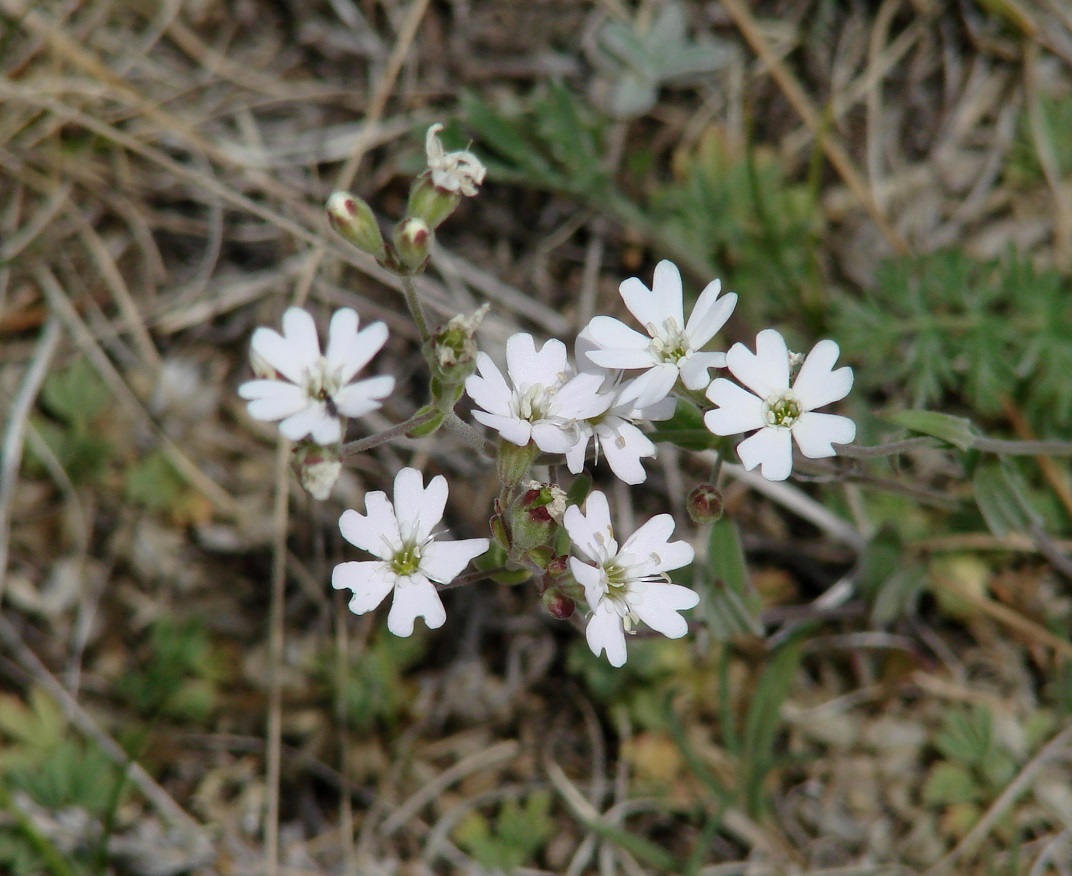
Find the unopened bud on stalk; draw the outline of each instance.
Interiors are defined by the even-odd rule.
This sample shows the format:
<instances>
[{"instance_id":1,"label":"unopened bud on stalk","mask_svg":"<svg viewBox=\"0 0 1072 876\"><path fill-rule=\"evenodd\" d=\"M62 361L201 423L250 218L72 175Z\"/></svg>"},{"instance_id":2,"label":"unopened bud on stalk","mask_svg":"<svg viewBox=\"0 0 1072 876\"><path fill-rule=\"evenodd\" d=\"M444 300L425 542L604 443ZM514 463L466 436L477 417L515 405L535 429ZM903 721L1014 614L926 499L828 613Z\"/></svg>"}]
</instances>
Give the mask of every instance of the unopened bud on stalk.
<instances>
[{"instance_id":1,"label":"unopened bud on stalk","mask_svg":"<svg viewBox=\"0 0 1072 876\"><path fill-rule=\"evenodd\" d=\"M406 216L422 219L432 228L436 228L455 211L461 200L461 195L458 191L451 192L436 186L433 182L431 173L427 171L416 178L411 188L406 212Z\"/></svg>"},{"instance_id":2,"label":"unopened bud on stalk","mask_svg":"<svg viewBox=\"0 0 1072 876\"><path fill-rule=\"evenodd\" d=\"M419 272L427 261L433 238L433 232L427 223L420 218L409 217L398 224L395 228L393 237L395 250L399 264L407 273L414 274Z\"/></svg>"},{"instance_id":3,"label":"unopened bud on stalk","mask_svg":"<svg viewBox=\"0 0 1072 876\"><path fill-rule=\"evenodd\" d=\"M446 387L460 387L475 370L475 359L478 350L474 335L490 306L486 303L471 315L456 315L442 328L437 331L432 339L434 354L440 381Z\"/></svg>"},{"instance_id":4,"label":"unopened bud on stalk","mask_svg":"<svg viewBox=\"0 0 1072 876\"><path fill-rule=\"evenodd\" d=\"M330 223L337 232L355 246L382 261L385 257L385 248L383 238L376 220L369 205L363 200L343 191L338 191L331 195L326 204L326 210Z\"/></svg>"},{"instance_id":5,"label":"unopened bud on stalk","mask_svg":"<svg viewBox=\"0 0 1072 876\"><path fill-rule=\"evenodd\" d=\"M692 520L697 524L712 523L720 519L723 515L724 508L722 495L716 487L708 483L703 483L692 490L687 497L687 510Z\"/></svg>"},{"instance_id":6,"label":"unopened bud on stalk","mask_svg":"<svg viewBox=\"0 0 1072 876\"><path fill-rule=\"evenodd\" d=\"M501 440L498 447L497 470L500 481L508 487L517 486L528 473L530 468L540 453L539 448L531 442L524 446L519 446L507 441Z\"/></svg>"},{"instance_id":7,"label":"unopened bud on stalk","mask_svg":"<svg viewBox=\"0 0 1072 876\"><path fill-rule=\"evenodd\" d=\"M544 605L552 616L558 619L568 619L573 615L576 607L575 601L557 587L553 586L545 589L541 595Z\"/></svg>"},{"instance_id":8,"label":"unopened bud on stalk","mask_svg":"<svg viewBox=\"0 0 1072 876\"><path fill-rule=\"evenodd\" d=\"M337 449L308 442L299 446L294 452L294 464L302 487L314 498L321 501L327 499L341 472L342 466Z\"/></svg>"}]
</instances>

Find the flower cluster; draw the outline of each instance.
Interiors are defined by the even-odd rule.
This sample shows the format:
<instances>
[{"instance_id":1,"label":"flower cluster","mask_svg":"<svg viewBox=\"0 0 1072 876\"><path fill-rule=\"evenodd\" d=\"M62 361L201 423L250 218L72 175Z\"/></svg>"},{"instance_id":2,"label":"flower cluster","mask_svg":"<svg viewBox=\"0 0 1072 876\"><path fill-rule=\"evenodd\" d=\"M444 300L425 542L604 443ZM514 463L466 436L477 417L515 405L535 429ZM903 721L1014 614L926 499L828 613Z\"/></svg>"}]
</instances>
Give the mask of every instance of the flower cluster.
<instances>
[{"instance_id":1,"label":"flower cluster","mask_svg":"<svg viewBox=\"0 0 1072 876\"><path fill-rule=\"evenodd\" d=\"M703 349L730 318L738 297L733 293L721 295L721 283L715 279L702 291L687 321L684 317L681 273L669 260L657 264L651 290L638 277L625 280L619 288L624 304L644 329L644 334L613 317L596 315L578 336L576 373L569 365L564 344L551 339L538 352L530 335L518 334L508 340L506 354L508 382L488 355L478 354L478 371L465 385L476 406L473 417L498 432L503 440L523 447L532 442L542 452L563 454L570 472L581 472L589 444L602 451L613 472L626 483L638 484L647 478L640 460L656 456L656 447L637 425L671 416L674 406L673 393L694 401L698 395L719 406L705 414L704 422L712 433L722 437L758 430L738 446L738 454L747 470L760 466L764 478L785 480L792 471L792 436L804 457L816 458L834 456L834 445L852 442L856 426L846 417L815 413L815 409L845 397L853 385L851 368L832 369L840 350L834 341L822 340L806 357L790 389L791 355L778 331L767 329L758 334L756 355L738 343L727 353ZM710 369L726 367L748 390L723 377L711 381Z\"/></svg>"},{"instance_id":2,"label":"flower cluster","mask_svg":"<svg viewBox=\"0 0 1072 876\"><path fill-rule=\"evenodd\" d=\"M477 443L487 441L453 411L464 391L472 403L472 420L496 433L500 489L491 523L492 538L437 539L448 496L447 480L405 466L394 478L393 500L380 490L365 494L365 514L347 509L338 522L344 539L375 559L339 563L332 574L333 587L352 591L349 608L358 615L374 610L392 593L386 626L396 636L412 635L417 617L434 630L447 619L439 590L454 583L472 561L484 556L473 579L486 575L504 583L533 580L547 609L559 619L571 616L579 602L586 607L585 638L593 653L620 667L627 660L626 637L642 624L671 639L684 636L689 625L681 613L700 604L698 592L670 580L669 573L692 564L695 552L686 540L671 541L675 522L669 514L657 514L619 543L605 493L571 487L571 500L557 483L531 480L532 466L562 463L574 476L603 458L615 476L631 486L646 481L645 463L658 453L646 424L672 417L681 404L702 410L711 445L726 454L731 436L741 436L735 451L746 469L780 481L792 473L794 445L805 458L829 457L855 438L855 424L846 417L817 411L849 394L854 379L850 367L834 368L840 351L834 340L822 340L806 355L790 353L780 333L768 328L756 336L755 352L739 342L725 352L708 348L733 314L738 298L714 279L701 292L687 317L681 273L671 261L658 262L651 287L632 277L620 285L621 300L638 327L606 315L596 316L578 333L572 359L564 342L553 338L540 344L528 333L516 333L505 343L505 370L475 344L475 335L486 308L430 330L412 279L427 263L435 228L485 180L484 165L468 151L447 152L437 138L443 126L433 124L426 137L427 169L414 180L405 216L386 241L368 204L347 193L334 193L327 204L330 219L341 235L399 277L430 367L429 402L408 421L383 434L426 435L448 422ZM238 387L253 418L277 422L284 437L301 442L296 453L303 485L318 498L326 498L341 466L346 420L375 410L395 386L391 376L355 379L387 341L387 327L378 322L359 330L358 313L346 307L333 315L324 353L311 315L294 307L283 315L283 333L262 327L253 333L251 359L258 377ZM690 493L688 513L696 523L716 520L724 510L717 484L703 484Z\"/></svg>"}]
</instances>

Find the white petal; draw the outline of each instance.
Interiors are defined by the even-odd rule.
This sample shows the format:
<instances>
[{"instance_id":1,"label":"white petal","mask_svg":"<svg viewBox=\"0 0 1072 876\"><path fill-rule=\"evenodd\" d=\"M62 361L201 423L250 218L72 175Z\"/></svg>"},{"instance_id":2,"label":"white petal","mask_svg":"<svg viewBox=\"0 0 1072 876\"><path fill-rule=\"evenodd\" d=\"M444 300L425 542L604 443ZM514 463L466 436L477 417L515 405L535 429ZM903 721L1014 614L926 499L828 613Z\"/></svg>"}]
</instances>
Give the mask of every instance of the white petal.
<instances>
[{"instance_id":1,"label":"white petal","mask_svg":"<svg viewBox=\"0 0 1072 876\"><path fill-rule=\"evenodd\" d=\"M446 619L445 609L435 586L422 576L414 575L396 585L392 606L388 618L388 630L399 637L409 637L413 632L415 619L422 616L429 629L436 629L442 626Z\"/></svg>"},{"instance_id":2,"label":"white petal","mask_svg":"<svg viewBox=\"0 0 1072 876\"><path fill-rule=\"evenodd\" d=\"M401 538L395 512L385 493L381 491L374 491L366 494L365 501L368 516L351 509L344 511L339 520L340 531L344 538L353 545L383 559L390 559L401 544Z\"/></svg>"},{"instance_id":3,"label":"white petal","mask_svg":"<svg viewBox=\"0 0 1072 876\"><path fill-rule=\"evenodd\" d=\"M804 412L792 426L792 433L803 455L810 458L822 458L836 456L836 451L831 444L849 444L855 439L856 431L855 423L851 419L842 416L811 412Z\"/></svg>"},{"instance_id":4,"label":"white petal","mask_svg":"<svg viewBox=\"0 0 1072 876\"><path fill-rule=\"evenodd\" d=\"M589 442L592 435L591 429L583 429L581 432L581 440L578 440L576 444L565 453L566 462L568 470L573 474L579 474L583 469Z\"/></svg>"},{"instance_id":5,"label":"white petal","mask_svg":"<svg viewBox=\"0 0 1072 876\"><path fill-rule=\"evenodd\" d=\"M343 362L351 344L357 334L359 319L357 312L350 308L342 308L333 315L329 325L329 338L325 356L334 367Z\"/></svg>"},{"instance_id":6,"label":"white petal","mask_svg":"<svg viewBox=\"0 0 1072 876\"><path fill-rule=\"evenodd\" d=\"M592 606L598 605L601 599L607 593L603 570L589 564L576 557L569 557L570 569L574 577L583 587L586 601Z\"/></svg>"},{"instance_id":7,"label":"white petal","mask_svg":"<svg viewBox=\"0 0 1072 876\"><path fill-rule=\"evenodd\" d=\"M710 382L709 369L715 367L724 367L726 363L726 354L717 352L700 353L690 355L678 362L682 381L689 390L705 390Z\"/></svg>"},{"instance_id":8,"label":"white petal","mask_svg":"<svg viewBox=\"0 0 1072 876\"><path fill-rule=\"evenodd\" d=\"M387 564L380 561L371 561L355 562L351 561L339 564L334 567L332 575L332 586L336 589L349 589L354 592L348 607L354 613L360 615L377 608L394 586L396 577Z\"/></svg>"},{"instance_id":9,"label":"white petal","mask_svg":"<svg viewBox=\"0 0 1072 876\"><path fill-rule=\"evenodd\" d=\"M466 381L466 391L476 404L488 412L502 414L508 413L512 391L493 360L485 352L478 352L476 360L478 374L471 375Z\"/></svg>"},{"instance_id":10,"label":"white petal","mask_svg":"<svg viewBox=\"0 0 1072 876\"><path fill-rule=\"evenodd\" d=\"M553 414L573 419L584 420L596 417L606 412L614 400L614 393L601 391L604 379L600 374L588 372L575 375L560 388L556 393L550 407Z\"/></svg>"},{"instance_id":11,"label":"white petal","mask_svg":"<svg viewBox=\"0 0 1072 876\"><path fill-rule=\"evenodd\" d=\"M532 336L526 333L518 333L508 338L506 350L507 369L514 386L521 390L534 385L551 386L556 384L567 365L567 351L565 345L557 339L550 339L537 352Z\"/></svg>"},{"instance_id":12,"label":"white petal","mask_svg":"<svg viewBox=\"0 0 1072 876\"><path fill-rule=\"evenodd\" d=\"M705 412L704 421L707 428L716 435L729 436L763 427L765 423L763 415L764 403L758 398L725 378L718 378L711 383L706 394L708 399L719 406L717 409Z\"/></svg>"},{"instance_id":13,"label":"white petal","mask_svg":"<svg viewBox=\"0 0 1072 876\"><path fill-rule=\"evenodd\" d=\"M774 481L786 480L792 470L792 442L789 429L773 427L765 427L737 445L737 452L746 470L750 470L761 464L761 473L764 478Z\"/></svg>"},{"instance_id":14,"label":"white petal","mask_svg":"<svg viewBox=\"0 0 1072 876\"><path fill-rule=\"evenodd\" d=\"M612 536L609 506L605 495L597 489L588 496L585 504L586 514L576 506L568 506L564 514L563 524L575 546L588 558L598 562L605 556L614 556L617 552L617 545Z\"/></svg>"},{"instance_id":15,"label":"white petal","mask_svg":"<svg viewBox=\"0 0 1072 876\"><path fill-rule=\"evenodd\" d=\"M807 356L798 373L793 386L795 395L805 409L810 411L843 398L849 393L853 384L853 373L851 368L846 366L833 371L833 366L839 356L839 348L836 342L829 340L822 340L816 344Z\"/></svg>"},{"instance_id":16,"label":"white petal","mask_svg":"<svg viewBox=\"0 0 1072 876\"><path fill-rule=\"evenodd\" d=\"M277 371L295 383L302 383L304 370L313 365L320 358L320 346L315 324L311 315L300 308L289 308L283 315L283 336L269 328L259 328L254 331L251 341L252 350Z\"/></svg>"},{"instance_id":17,"label":"white petal","mask_svg":"<svg viewBox=\"0 0 1072 876\"><path fill-rule=\"evenodd\" d=\"M757 334L756 345L757 351L754 355L742 343L735 344L727 354L727 367L738 379L762 399L766 399L772 395L784 393L789 387L789 374L788 353L783 337L774 329L766 329Z\"/></svg>"},{"instance_id":18,"label":"white petal","mask_svg":"<svg viewBox=\"0 0 1072 876\"><path fill-rule=\"evenodd\" d=\"M653 329L657 335L663 328L666 319L674 319L679 329L684 327L682 299L683 295L680 273L673 263L663 260L655 267L652 290L648 288L638 277L629 278L620 284L619 291L626 306L641 325L650 333Z\"/></svg>"},{"instance_id":19,"label":"white petal","mask_svg":"<svg viewBox=\"0 0 1072 876\"><path fill-rule=\"evenodd\" d=\"M455 541L436 541L426 546L421 557L421 569L431 580L443 584L447 584L454 580L468 565L472 560L487 552L490 543L487 538L474 538Z\"/></svg>"},{"instance_id":20,"label":"white petal","mask_svg":"<svg viewBox=\"0 0 1072 876\"><path fill-rule=\"evenodd\" d=\"M296 441L312 433L316 433L318 437L313 439L320 444L331 444L341 439L341 425L338 418L328 415L322 404L318 403L310 405L303 410L283 420L279 427L283 435L292 441Z\"/></svg>"},{"instance_id":21,"label":"white petal","mask_svg":"<svg viewBox=\"0 0 1072 876\"><path fill-rule=\"evenodd\" d=\"M304 409L310 403L305 391L291 383L274 380L257 380L244 383L237 390L241 397L251 400L246 408L253 418L264 421L276 421L292 415Z\"/></svg>"},{"instance_id":22,"label":"white petal","mask_svg":"<svg viewBox=\"0 0 1072 876\"><path fill-rule=\"evenodd\" d=\"M601 607L595 611L586 628L586 640L592 652L598 657L605 649L609 662L616 667L621 667L626 661L627 655L625 637L621 618L612 610Z\"/></svg>"},{"instance_id":23,"label":"white petal","mask_svg":"<svg viewBox=\"0 0 1072 876\"><path fill-rule=\"evenodd\" d=\"M519 446L524 446L528 444L532 436L532 424L516 417L491 414L478 410L473 410L472 415L474 419L499 433L503 439Z\"/></svg>"},{"instance_id":24,"label":"white petal","mask_svg":"<svg viewBox=\"0 0 1072 876\"><path fill-rule=\"evenodd\" d=\"M602 367L613 368L632 368L645 367L651 364L652 358L649 349L651 338L634 330L615 318L604 316L596 316L589 323L586 330L590 339L598 348L587 352L588 359ZM606 361L613 352L616 358L628 361L635 364L621 365Z\"/></svg>"},{"instance_id":25,"label":"white petal","mask_svg":"<svg viewBox=\"0 0 1072 876\"><path fill-rule=\"evenodd\" d=\"M311 439L314 443L324 446L334 444L340 441L342 437L342 424L339 418L328 414L325 408L318 411L319 416L309 433ZM285 432L283 428L288 421L284 421L280 426L281 431ZM324 408L321 404L318 408Z\"/></svg>"},{"instance_id":26,"label":"white petal","mask_svg":"<svg viewBox=\"0 0 1072 876\"><path fill-rule=\"evenodd\" d=\"M582 432L571 424L564 424L548 421L541 421L532 425L531 432L531 439L544 453L567 453L580 440Z\"/></svg>"},{"instance_id":27,"label":"white petal","mask_svg":"<svg viewBox=\"0 0 1072 876\"><path fill-rule=\"evenodd\" d=\"M600 444L607 461L615 475L623 482L634 485L644 482L647 475L639 459L656 456L656 447L645 434L633 424L621 421L613 431L604 424L597 432L600 438Z\"/></svg>"},{"instance_id":28,"label":"white petal","mask_svg":"<svg viewBox=\"0 0 1072 876\"><path fill-rule=\"evenodd\" d=\"M709 284L701 294L693 310L686 327L686 333L693 348L699 350L708 343L711 339L725 324L731 316L737 302L737 294L730 293L721 298L717 298L721 287L721 282L717 280Z\"/></svg>"},{"instance_id":29,"label":"white petal","mask_svg":"<svg viewBox=\"0 0 1072 876\"><path fill-rule=\"evenodd\" d=\"M663 363L651 368L631 381L627 390L623 390L619 401L631 401L635 407L642 409L662 402L669 394L676 383L679 374L677 365L669 363Z\"/></svg>"},{"instance_id":30,"label":"white petal","mask_svg":"<svg viewBox=\"0 0 1072 876\"><path fill-rule=\"evenodd\" d=\"M337 408L341 414L350 417L360 417L383 406L380 400L390 395L394 388L395 378L389 375L382 375L347 385L341 391L337 393L334 400Z\"/></svg>"},{"instance_id":31,"label":"white petal","mask_svg":"<svg viewBox=\"0 0 1072 876\"><path fill-rule=\"evenodd\" d=\"M420 544L424 542L442 519L448 494L447 480L441 474L431 479L427 488L424 487L422 474L416 468L406 467L397 473L394 483L394 507L403 541L410 541Z\"/></svg>"},{"instance_id":32,"label":"white petal","mask_svg":"<svg viewBox=\"0 0 1072 876\"><path fill-rule=\"evenodd\" d=\"M695 559L695 552L691 545L684 541L668 542L676 525L673 518L670 514L660 514L650 519L634 532L621 548L620 554L631 553L652 572L673 570L687 565Z\"/></svg>"},{"instance_id":33,"label":"white petal","mask_svg":"<svg viewBox=\"0 0 1072 876\"><path fill-rule=\"evenodd\" d=\"M319 337L314 319L307 311L298 307L290 307L284 312L282 320L283 335L286 339L289 349L289 354L295 358L300 364L303 369L316 362L320 357L321 351Z\"/></svg>"},{"instance_id":34,"label":"white petal","mask_svg":"<svg viewBox=\"0 0 1072 876\"><path fill-rule=\"evenodd\" d=\"M388 334L387 326L382 322L375 322L343 341L336 343L333 335L331 342L335 344L334 350L329 346L328 360L333 369L340 369L340 380L347 384L381 349L387 340Z\"/></svg>"},{"instance_id":35,"label":"white petal","mask_svg":"<svg viewBox=\"0 0 1072 876\"><path fill-rule=\"evenodd\" d=\"M638 617L654 630L670 638L680 638L688 632L688 623L678 612L695 607L699 601L699 595L689 588L674 584L652 583L645 588L641 599L631 605Z\"/></svg>"}]
</instances>

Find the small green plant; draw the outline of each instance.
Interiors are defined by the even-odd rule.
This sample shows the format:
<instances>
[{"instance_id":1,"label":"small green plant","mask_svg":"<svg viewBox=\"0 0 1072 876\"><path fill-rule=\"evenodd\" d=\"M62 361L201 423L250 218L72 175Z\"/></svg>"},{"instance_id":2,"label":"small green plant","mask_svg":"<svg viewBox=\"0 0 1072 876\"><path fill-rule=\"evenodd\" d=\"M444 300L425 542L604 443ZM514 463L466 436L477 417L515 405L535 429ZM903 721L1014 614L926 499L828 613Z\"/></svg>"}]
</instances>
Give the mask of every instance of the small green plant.
<instances>
[{"instance_id":1,"label":"small green plant","mask_svg":"<svg viewBox=\"0 0 1072 876\"><path fill-rule=\"evenodd\" d=\"M89 818L78 860L86 860L100 842L98 825L107 823L122 800L123 779L118 769L98 748L70 735L66 721L59 707L43 691L34 688L25 701L13 695L0 696L0 804L12 817L13 825L0 827L0 871L13 874L50 873L61 876L76 872L76 860L69 859L37 828L24 810L29 805L51 813L78 809ZM25 795L26 805L17 804L14 799L18 795Z\"/></svg>"},{"instance_id":2,"label":"small green plant","mask_svg":"<svg viewBox=\"0 0 1072 876\"><path fill-rule=\"evenodd\" d=\"M128 500L151 511L164 512L174 509L182 496L185 486L185 482L164 455L159 451L154 451L126 470L124 477L124 492Z\"/></svg>"},{"instance_id":3,"label":"small green plant","mask_svg":"<svg viewBox=\"0 0 1072 876\"><path fill-rule=\"evenodd\" d=\"M555 821L550 817L551 797L548 792L535 792L523 802L509 800L502 805L493 823L479 812L472 812L455 828L454 837L458 844L484 867L497 873L510 874L519 867L531 861L557 831Z\"/></svg>"},{"instance_id":4,"label":"small green plant","mask_svg":"<svg viewBox=\"0 0 1072 876\"><path fill-rule=\"evenodd\" d=\"M1066 281L1056 272L1037 270L1026 260L1011 253L1001 260L977 261L956 250L890 261L880 268L874 289L857 299L841 298L836 301L835 329L847 356L883 363L882 367L861 369L858 379L863 388L898 399L908 399L910 407L963 407L985 416L998 416L1006 399L1019 400L1039 434L1067 435L1072 419L1072 301Z\"/></svg>"},{"instance_id":5,"label":"small green plant","mask_svg":"<svg viewBox=\"0 0 1072 876\"><path fill-rule=\"evenodd\" d=\"M75 482L90 481L100 476L113 452L112 444L99 433L98 422L109 400L108 390L87 362L80 359L47 377L42 387L41 406L48 416L37 415L32 418L32 424L56 459ZM29 460L39 462L30 445Z\"/></svg>"},{"instance_id":6,"label":"small green plant","mask_svg":"<svg viewBox=\"0 0 1072 876\"><path fill-rule=\"evenodd\" d=\"M154 719L162 715L185 721L202 721L213 711L217 701L217 684L221 669L203 625L195 621L180 622L165 617L154 624L145 648L146 654L136 667L117 680L116 688L143 718Z\"/></svg>"},{"instance_id":7,"label":"small green plant","mask_svg":"<svg viewBox=\"0 0 1072 876\"><path fill-rule=\"evenodd\" d=\"M423 657L426 649L425 638L418 636L404 638L383 634L375 636L369 647L350 662L341 692L347 727L359 733L367 733L377 726L394 726L404 713L408 704L412 701L412 692L405 678L406 671ZM325 684L335 687L339 684L333 651L325 651L317 667L317 673Z\"/></svg>"}]
</instances>

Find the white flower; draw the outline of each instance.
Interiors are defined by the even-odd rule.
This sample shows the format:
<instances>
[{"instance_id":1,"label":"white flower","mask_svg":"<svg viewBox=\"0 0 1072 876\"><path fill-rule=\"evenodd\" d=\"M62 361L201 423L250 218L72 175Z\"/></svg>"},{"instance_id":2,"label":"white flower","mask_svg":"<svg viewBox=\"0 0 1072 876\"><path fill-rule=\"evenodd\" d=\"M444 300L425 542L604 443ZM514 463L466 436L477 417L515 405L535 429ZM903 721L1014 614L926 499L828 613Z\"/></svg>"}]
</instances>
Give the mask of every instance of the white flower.
<instances>
[{"instance_id":1,"label":"white flower","mask_svg":"<svg viewBox=\"0 0 1072 876\"><path fill-rule=\"evenodd\" d=\"M570 473L578 474L582 471L589 443L593 443L596 460L602 452L615 475L625 483L638 484L646 480L646 473L641 462L642 458L654 458L657 454L657 448L637 425L640 421L666 419L673 415L676 404L673 399L665 399L642 411L636 407L634 381L623 381L623 372L602 368L589 360L586 353L597 348L585 328L577 337L575 352L578 368L583 372L601 375L603 381L600 393L610 393L612 401L606 410L580 423L582 437L565 456Z\"/></svg>"},{"instance_id":2,"label":"white flower","mask_svg":"<svg viewBox=\"0 0 1072 876\"><path fill-rule=\"evenodd\" d=\"M721 284L719 280L710 282L700 295L686 324L683 315L683 292L680 272L674 264L664 260L656 266L651 290L638 278L629 278L620 285L620 293L627 307L645 329L645 336L612 317L595 316L585 330L599 349L588 352L588 358L599 366L615 369L647 369L634 382L633 389L637 396L637 407L645 408L665 398L679 379L689 390L703 390L709 382L708 368L725 365L725 353L700 351L727 321L737 302L737 295L731 292L720 298Z\"/></svg>"},{"instance_id":3,"label":"white flower","mask_svg":"<svg viewBox=\"0 0 1072 876\"><path fill-rule=\"evenodd\" d=\"M427 163L435 186L448 192L459 192L463 195L471 197L478 193L478 186L484 181L486 169L477 157L466 150L446 153L438 137L444 126L437 123L429 128L426 135L426 151Z\"/></svg>"},{"instance_id":4,"label":"white flower","mask_svg":"<svg viewBox=\"0 0 1072 876\"><path fill-rule=\"evenodd\" d=\"M785 480L792 470L792 437L805 457L820 458L837 455L832 444L846 444L855 440L856 428L852 420L843 416L815 413L815 409L844 398L853 385L853 370L847 366L832 370L840 351L833 340L822 340L807 354L790 390L790 356L783 337L772 328L757 334L755 355L742 344L735 344L727 354L728 368L737 379L753 392L748 392L725 378L714 380L707 391L707 398L720 407L705 414L705 424L714 434L726 436L754 430L759 430L738 445L737 452L747 471L761 464L761 475L770 480Z\"/></svg>"},{"instance_id":5,"label":"white flower","mask_svg":"<svg viewBox=\"0 0 1072 876\"><path fill-rule=\"evenodd\" d=\"M327 351L322 355L316 327L311 315L301 308L291 307L282 316L283 335L264 327L254 330L251 343L251 358L262 366L266 365L284 379L257 379L241 384L237 393L249 402L248 413L257 420L280 421L280 430L288 439L296 441L309 435L316 444L326 445L338 442L342 436L341 417L358 417L380 407L380 400L390 394L394 386L394 377L382 376L351 382L358 371L366 365L385 343L388 333L385 323L376 322L358 332L359 318L354 310L347 308L337 310L330 323Z\"/></svg>"},{"instance_id":6,"label":"white flower","mask_svg":"<svg viewBox=\"0 0 1072 876\"><path fill-rule=\"evenodd\" d=\"M531 335L519 332L508 339L506 350L507 371L510 379L509 385L491 358L484 352L477 353L477 372L466 380L466 392L482 410L473 410L473 417L479 422L499 432L503 439L519 446L526 446L531 440L541 450L548 453L567 453L582 437L578 421L593 417L606 410L612 399L611 394L599 394L603 378L595 374L572 374L568 364L566 346L560 341L551 338L538 351Z\"/></svg>"},{"instance_id":7,"label":"white flower","mask_svg":"<svg viewBox=\"0 0 1072 876\"><path fill-rule=\"evenodd\" d=\"M607 500L603 493L597 491L590 494L586 502L587 516L575 505L566 509L564 525L574 545L594 566L575 557L570 558L571 571L584 590L592 614L586 629L586 640L596 657L605 650L611 664L620 668L626 661L625 631L631 632L641 619L651 628L671 638L679 638L687 632L687 622L677 613L698 605L699 595L687 587L670 583L666 571L689 565L694 559L694 549L685 541L668 542L675 525L670 514L659 515L647 521L619 547L613 533Z\"/></svg>"},{"instance_id":8,"label":"white flower","mask_svg":"<svg viewBox=\"0 0 1072 876\"><path fill-rule=\"evenodd\" d=\"M445 622L445 609L434 584L447 584L458 576L471 560L487 551L490 541L485 537L448 542L436 541L432 531L442 518L448 493L447 482L442 475L434 477L425 489L420 471L403 467L394 480L394 505L381 490L366 494L367 517L353 510L344 511L339 522L341 533L347 541L379 558L373 561L347 562L335 566L332 576L332 587L354 591L348 608L359 615L375 609L393 589L394 595L387 628L397 636L411 636L416 617L423 617L429 628L436 629Z\"/></svg>"}]
</instances>

